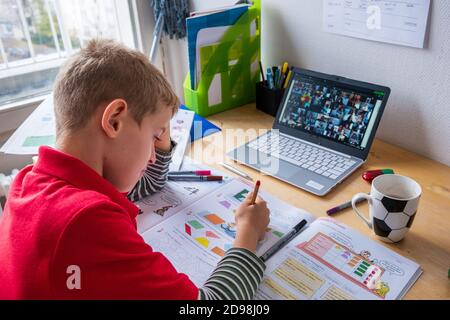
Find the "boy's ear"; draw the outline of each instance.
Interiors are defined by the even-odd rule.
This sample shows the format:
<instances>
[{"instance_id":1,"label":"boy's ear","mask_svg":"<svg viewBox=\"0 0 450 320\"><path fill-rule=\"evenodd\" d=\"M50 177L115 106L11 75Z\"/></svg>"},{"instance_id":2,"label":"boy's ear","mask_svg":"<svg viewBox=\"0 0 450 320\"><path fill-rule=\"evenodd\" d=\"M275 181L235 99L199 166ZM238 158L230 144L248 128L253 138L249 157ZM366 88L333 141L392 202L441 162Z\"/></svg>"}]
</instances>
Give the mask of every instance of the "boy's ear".
<instances>
[{"instance_id":1,"label":"boy's ear","mask_svg":"<svg viewBox=\"0 0 450 320\"><path fill-rule=\"evenodd\" d=\"M124 119L128 112L128 106L126 101L122 99L115 99L107 105L103 112L101 121L102 127L107 136L111 138L115 138L118 134L122 128L124 124Z\"/></svg>"}]
</instances>

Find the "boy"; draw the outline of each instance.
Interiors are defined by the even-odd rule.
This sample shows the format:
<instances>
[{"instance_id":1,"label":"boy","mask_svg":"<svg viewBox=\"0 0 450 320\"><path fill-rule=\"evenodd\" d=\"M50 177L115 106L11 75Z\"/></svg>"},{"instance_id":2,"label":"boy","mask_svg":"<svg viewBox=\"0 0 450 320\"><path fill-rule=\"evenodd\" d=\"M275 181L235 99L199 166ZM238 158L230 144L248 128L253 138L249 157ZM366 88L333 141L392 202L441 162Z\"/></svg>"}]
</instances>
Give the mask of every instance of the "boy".
<instances>
[{"instance_id":1,"label":"boy","mask_svg":"<svg viewBox=\"0 0 450 320\"><path fill-rule=\"evenodd\" d=\"M147 245L136 231L136 217L139 209L125 197L133 189L129 196L134 200L160 189L164 183L173 146L170 139L169 122L179 104L170 86L158 70L152 66L142 54L128 49L111 41L94 40L68 61L60 71L54 89L57 148L41 147L37 163L22 170L13 182L0 226L0 299L248 299L252 297L261 279L265 265L255 254L257 244L269 222L269 212L264 201L259 198L253 206L248 198L236 212L237 235L232 249L228 251L203 287L199 289L183 274L179 274L165 257Z\"/></svg>"}]
</instances>

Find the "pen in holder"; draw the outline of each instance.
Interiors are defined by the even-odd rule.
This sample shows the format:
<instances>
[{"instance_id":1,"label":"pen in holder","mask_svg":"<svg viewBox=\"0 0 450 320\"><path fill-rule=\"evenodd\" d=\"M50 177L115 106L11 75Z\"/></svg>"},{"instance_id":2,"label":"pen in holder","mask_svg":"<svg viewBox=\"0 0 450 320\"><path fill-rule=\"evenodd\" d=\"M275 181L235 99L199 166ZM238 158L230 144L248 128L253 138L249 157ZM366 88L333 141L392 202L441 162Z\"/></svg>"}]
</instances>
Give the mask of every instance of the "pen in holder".
<instances>
[{"instance_id":1,"label":"pen in holder","mask_svg":"<svg viewBox=\"0 0 450 320\"><path fill-rule=\"evenodd\" d=\"M284 89L270 89L267 84L267 81L256 82L256 108L264 112L273 116L276 116L278 109L284 94Z\"/></svg>"}]
</instances>

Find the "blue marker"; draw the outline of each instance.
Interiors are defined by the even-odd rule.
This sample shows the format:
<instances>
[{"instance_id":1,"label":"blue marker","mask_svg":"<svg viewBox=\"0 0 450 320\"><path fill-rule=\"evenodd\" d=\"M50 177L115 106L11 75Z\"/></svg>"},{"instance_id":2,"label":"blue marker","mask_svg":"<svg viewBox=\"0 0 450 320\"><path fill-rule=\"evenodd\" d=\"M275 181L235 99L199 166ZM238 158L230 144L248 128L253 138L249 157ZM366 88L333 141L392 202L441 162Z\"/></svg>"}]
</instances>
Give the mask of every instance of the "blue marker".
<instances>
[{"instance_id":1,"label":"blue marker","mask_svg":"<svg viewBox=\"0 0 450 320\"><path fill-rule=\"evenodd\" d=\"M280 74L280 70L281 69L277 68L275 74L275 88L277 89L279 88L280 80L281 72Z\"/></svg>"},{"instance_id":2,"label":"blue marker","mask_svg":"<svg viewBox=\"0 0 450 320\"><path fill-rule=\"evenodd\" d=\"M274 87L274 81L271 68L267 68L267 80L269 89L273 89Z\"/></svg>"}]
</instances>

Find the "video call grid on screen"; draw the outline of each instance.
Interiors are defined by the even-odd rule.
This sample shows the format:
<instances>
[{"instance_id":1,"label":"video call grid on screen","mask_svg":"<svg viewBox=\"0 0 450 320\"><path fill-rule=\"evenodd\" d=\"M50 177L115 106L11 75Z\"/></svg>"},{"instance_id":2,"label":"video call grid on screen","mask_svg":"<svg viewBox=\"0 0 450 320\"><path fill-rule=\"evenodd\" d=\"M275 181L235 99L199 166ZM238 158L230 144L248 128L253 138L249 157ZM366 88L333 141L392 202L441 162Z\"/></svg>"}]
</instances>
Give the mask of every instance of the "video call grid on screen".
<instances>
[{"instance_id":1,"label":"video call grid on screen","mask_svg":"<svg viewBox=\"0 0 450 320\"><path fill-rule=\"evenodd\" d=\"M355 87L349 88L332 81L299 74L295 74L290 86L279 120L281 125L296 129L316 135L362 150L366 147L384 97L384 93Z\"/></svg>"}]
</instances>

